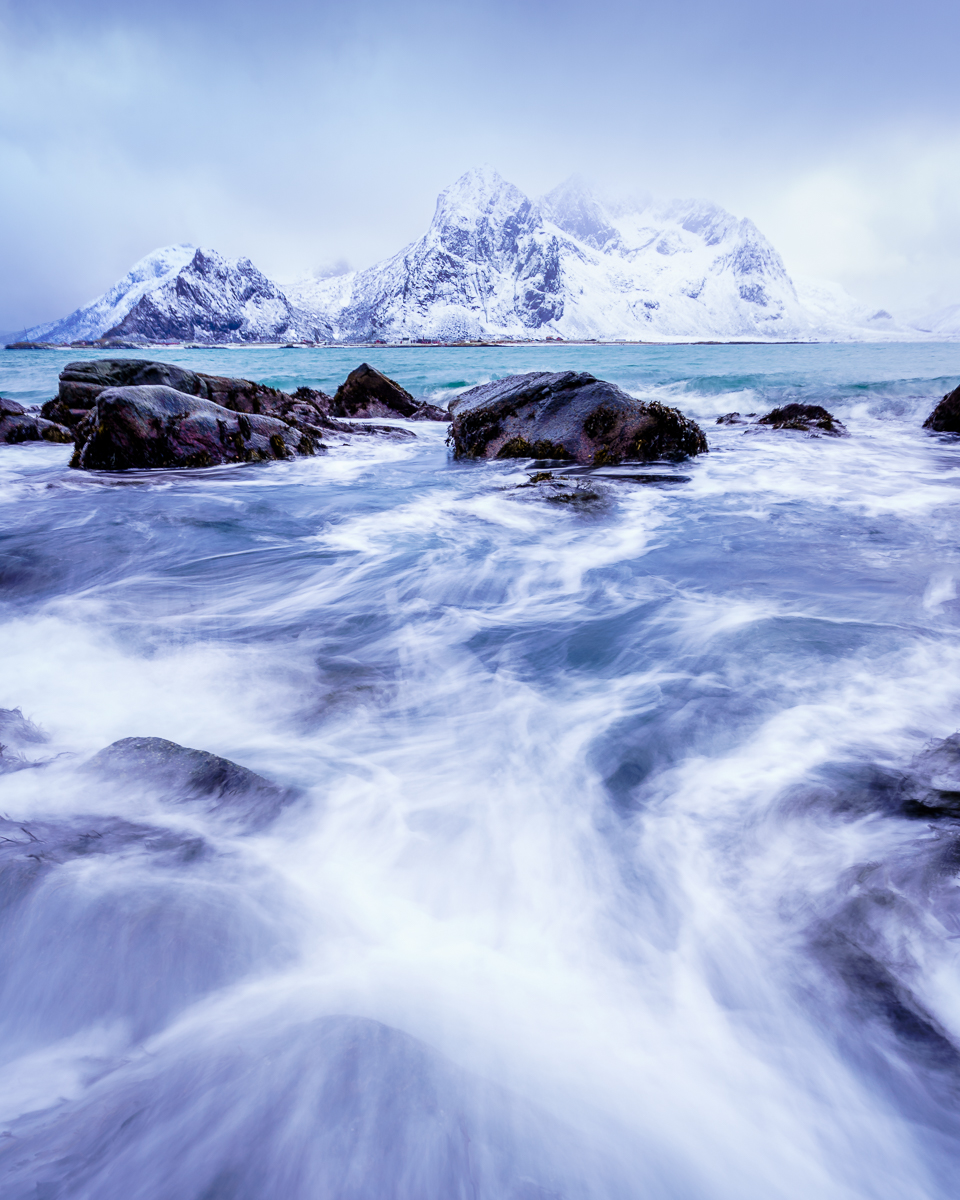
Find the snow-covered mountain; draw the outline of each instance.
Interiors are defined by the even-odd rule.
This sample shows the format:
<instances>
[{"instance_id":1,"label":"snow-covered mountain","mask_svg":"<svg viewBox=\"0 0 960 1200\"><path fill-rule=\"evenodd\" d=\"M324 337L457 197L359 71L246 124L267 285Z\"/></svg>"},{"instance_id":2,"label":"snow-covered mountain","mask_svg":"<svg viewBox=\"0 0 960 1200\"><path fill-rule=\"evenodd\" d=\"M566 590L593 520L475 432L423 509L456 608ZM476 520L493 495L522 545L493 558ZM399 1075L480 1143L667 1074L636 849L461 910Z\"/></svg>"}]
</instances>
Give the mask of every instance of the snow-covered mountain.
<instances>
[{"instance_id":1,"label":"snow-covered mountain","mask_svg":"<svg viewBox=\"0 0 960 1200\"><path fill-rule=\"evenodd\" d=\"M106 293L57 321L34 327L26 331L25 336L28 340L62 343L100 338L108 330L120 322L143 296L171 281L194 257L197 248L185 243L156 250L136 263L129 272Z\"/></svg>"},{"instance_id":2,"label":"snow-covered mountain","mask_svg":"<svg viewBox=\"0 0 960 1200\"><path fill-rule=\"evenodd\" d=\"M147 256L107 294L60 321L26 331L28 339L61 342L109 337L131 340L230 343L291 341L458 340L489 338L636 340L718 340L869 339L924 335L854 301L839 285L791 280L777 251L752 223L706 201L601 203L581 182L571 180L535 202L490 168L472 170L441 193L428 232L400 253L365 270L323 279L308 278L282 288L258 271L248 259L228 260L211 251L176 245Z\"/></svg>"},{"instance_id":3,"label":"snow-covered mountain","mask_svg":"<svg viewBox=\"0 0 960 1200\"><path fill-rule=\"evenodd\" d=\"M228 260L213 251L182 245L161 249L144 258L106 294L58 322L26 331L28 340L58 342L112 338L149 341L186 341L213 344L295 340L327 340L330 327L295 308L277 285L261 273L248 259Z\"/></svg>"},{"instance_id":4,"label":"snow-covered mountain","mask_svg":"<svg viewBox=\"0 0 960 1200\"><path fill-rule=\"evenodd\" d=\"M567 339L781 339L878 335L869 313L837 288L809 289L803 303L777 252L752 223L706 201L638 202L604 206L580 183L572 179L535 203L491 169L472 170L441 194L429 229L421 239L392 258L360 272L331 279L302 281L287 291L296 304L328 320L338 340L426 338L445 340L490 337L561 337Z\"/></svg>"}]
</instances>

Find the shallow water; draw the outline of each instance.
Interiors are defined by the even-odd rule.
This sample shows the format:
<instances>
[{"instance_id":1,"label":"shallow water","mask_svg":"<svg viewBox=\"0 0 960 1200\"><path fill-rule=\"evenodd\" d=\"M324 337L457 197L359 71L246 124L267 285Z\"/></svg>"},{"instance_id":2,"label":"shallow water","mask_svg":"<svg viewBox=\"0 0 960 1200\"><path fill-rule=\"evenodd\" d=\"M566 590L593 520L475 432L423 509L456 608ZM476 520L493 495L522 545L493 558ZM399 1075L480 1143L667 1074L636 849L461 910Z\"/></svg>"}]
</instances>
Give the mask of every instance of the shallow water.
<instances>
[{"instance_id":1,"label":"shallow water","mask_svg":"<svg viewBox=\"0 0 960 1200\"><path fill-rule=\"evenodd\" d=\"M922 432L922 420L960 375L960 346L883 345L173 351L156 357L278 385L334 387L363 357L431 400L515 370L581 369L676 406L703 422L712 452L681 467L686 483L601 482L595 503L553 506L524 488L526 463L452 463L440 425L414 424L417 440L336 447L319 459L211 471L97 474L68 471L68 446L0 447L0 708L21 705L52 739L23 751L49 765L0 777L0 1053L0 1172L4 1196L134 1200L650 1198L656 1200L954 1197L960 1154L960 825L907 818L890 801L890 786L927 742L959 727L960 441ZM81 769L94 750L138 734L217 752L301 792L272 827L255 833L137 786L102 783ZM851 433L839 440L714 424L724 411L761 412L792 399L825 405ZM0 352L0 394L36 404L53 394L67 352Z\"/></svg>"}]
</instances>

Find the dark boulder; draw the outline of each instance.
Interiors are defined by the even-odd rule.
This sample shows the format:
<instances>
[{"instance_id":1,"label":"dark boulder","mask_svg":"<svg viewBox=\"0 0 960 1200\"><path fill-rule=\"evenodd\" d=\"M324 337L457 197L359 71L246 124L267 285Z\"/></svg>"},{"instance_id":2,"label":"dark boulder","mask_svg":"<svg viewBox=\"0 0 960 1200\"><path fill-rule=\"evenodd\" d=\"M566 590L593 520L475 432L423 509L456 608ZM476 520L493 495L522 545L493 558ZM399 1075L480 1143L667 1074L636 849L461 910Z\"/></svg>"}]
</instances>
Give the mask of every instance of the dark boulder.
<instances>
[{"instance_id":1,"label":"dark boulder","mask_svg":"<svg viewBox=\"0 0 960 1200\"><path fill-rule=\"evenodd\" d=\"M148 737L132 737L120 740L103 749L85 764L85 770L113 782L134 786L167 802L180 803L200 803L206 811L238 820L248 828L259 828L275 818L282 808L296 798L295 790L283 788L242 766L209 752L188 748L162 738Z\"/></svg>"},{"instance_id":2,"label":"dark boulder","mask_svg":"<svg viewBox=\"0 0 960 1200\"><path fill-rule=\"evenodd\" d=\"M70 465L80 469L121 470L131 468L165 468L204 467L226 463L266 461L316 453L319 448L314 439L276 418L255 414L239 413L196 396L187 395L168 386L131 386L104 389L86 419L75 429L76 448Z\"/></svg>"},{"instance_id":3,"label":"dark boulder","mask_svg":"<svg viewBox=\"0 0 960 1200\"><path fill-rule=\"evenodd\" d=\"M565 460L594 465L613 464L628 460L680 459L708 451L707 440L698 425L677 410L657 403L637 400L614 385L582 372L520 374L477 387L460 395L449 407L453 417L451 436L456 458L496 458L525 457Z\"/></svg>"},{"instance_id":4,"label":"dark boulder","mask_svg":"<svg viewBox=\"0 0 960 1200\"><path fill-rule=\"evenodd\" d=\"M945 432L960 433L960 386L953 391L945 395L924 423L923 428L939 432Z\"/></svg>"},{"instance_id":5,"label":"dark boulder","mask_svg":"<svg viewBox=\"0 0 960 1200\"><path fill-rule=\"evenodd\" d=\"M450 416L447 411L426 402L418 401L397 383L365 363L350 373L343 385L338 388L329 411L334 417L402 417L415 420L430 420L449 421Z\"/></svg>"},{"instance_id":6,"label":"dark boulder","mask_svg":"<svg viewBox=\"0 0 960 1200\"><path fill-rule=\"evenodd\" d=\"M848 435L845 426L822 406L791 403L775 409L758 420L758 424L768 426L778 430L794 430L839 437Z\"/></svg>"},{"instance_id":7,"label":"dark boulder","mask_svg":"<svg viewBox=\"0 0 960 1200\"><path fill-rule=\"evenodd\" d=\"M73 436L69 428L34 413L29 412L17 402L0 397L0 443L14 444L42 440L55 443L72 443Z\"/></svg>"}]
</instances>

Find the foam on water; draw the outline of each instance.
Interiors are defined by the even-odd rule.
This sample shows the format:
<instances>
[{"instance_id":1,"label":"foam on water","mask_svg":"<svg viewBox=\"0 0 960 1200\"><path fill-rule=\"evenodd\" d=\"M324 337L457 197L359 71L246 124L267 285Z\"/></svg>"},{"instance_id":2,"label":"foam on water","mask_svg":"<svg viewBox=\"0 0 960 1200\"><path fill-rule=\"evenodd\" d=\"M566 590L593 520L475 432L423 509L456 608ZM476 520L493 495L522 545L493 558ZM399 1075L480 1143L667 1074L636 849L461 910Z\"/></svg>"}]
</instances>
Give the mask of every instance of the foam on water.
<instances>
[{"instance_id":1,"label":"foam on water","mask_svg":"<svg viewBox=\"0 0 960 1200\"><path fill-rule=\"evenodd\" d=\"M683 466L685 485L600 484L601 500L579 512L533 498L522 463L452 464L441 427L415 423L416 442L343 446L316 460L202 472L80 476L60 446L0 447L3 574L0 706L20 706L51 733L47 767L0 776L0 808L15 846L0 863L0 1170L5 1195L127 1200L261 1200L265 1197L730 1200L951 1198L958 1161L960 859L955 822L907 820L890 800L896 780L925 742L960 726L956 526L960 447L919 427L960 366L956 347L799 347L363 351L417 394L434 396L518 369L585 369L702 418L712 453ZM251 836L132 784L97 784L81 765L94 750L141 734L221 753L301 792L272 828ZM165 354L198 368L332 390L360 355L303 350ZM753 412L796 398L823 404L849 425L842 441L710 423L748 398ZM64 354L4 355L0 391L36 401L51 393Z\"/></svg>"}]
</instances>

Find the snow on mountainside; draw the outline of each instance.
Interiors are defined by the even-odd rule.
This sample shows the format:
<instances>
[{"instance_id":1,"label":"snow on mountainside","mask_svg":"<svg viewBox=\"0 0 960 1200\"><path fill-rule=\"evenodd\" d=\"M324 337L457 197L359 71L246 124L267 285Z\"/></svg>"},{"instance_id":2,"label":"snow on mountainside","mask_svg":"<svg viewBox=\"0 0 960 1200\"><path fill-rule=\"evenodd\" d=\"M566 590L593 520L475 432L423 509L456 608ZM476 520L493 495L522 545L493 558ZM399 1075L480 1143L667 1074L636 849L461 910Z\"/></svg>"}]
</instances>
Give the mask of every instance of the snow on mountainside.
<instances>
[{"instance_id":1,"label":"snow on mountainside","mask_svg":"<svg viewBox=\"0 0 960 1200\"><path fill-rule=\"evenodd\" d=\"M329 327L293 307L279 287L255 268L249 259L227 260L215 252L184 245L162 249L142 260L104 296L61 321L27 331L27 339L65 342L106 337L141 341L188 341L212 344L291 340L327 340Z\"/></svg>"},{"instance_id":2,"label":"snow on mountainside","mask_svg":"<svg viewBox=\"0 0 960 1200\"><path fill-rule=\"evenodd\" d=\"M63 320L27 331L27 339L63 342L104 337L149 341L190 341L210 344L290 341L459 340L494 338L633 340L865 340L931 336L857 303L836 284L791 280L777 251L751 222L706 201L601 203L584 185L572 179L535 203L491 168L470 171L440 194L428 232L398 254L365 270L323 279L306 279L282 289L245 259L233 260L190 246L169 247L145 258L107 294Z\"/></svg>"},{"instance_id":3,"label":"snow on mountainside","mask_svg":"<svg viewBox=\"0 0 960 1200\"><path fill-rule=\"evenodd\" d=\"M338 340L457 339L491 337L561 337L567 339L784 339L883 335L883 328L870 325L869 312L828 285L807 287L809 306L800 299L779 255L751 221L739 219L706 201L640 202L605 206L573 179L535 203L491 169L472 170L441 194L430 228L421 239L389 260L348 276L296 284L288 292L298 305L329 321Z\"/></svg>"},{"instance_id":4,"label":"snow on mountainside","mask_svg":"<svg viewBox=\"0 0 960 1200\"><path fill-rule=\"evenodd\" d=\"M165 284L190 262L197 248L183 243L156 250L136 263L130 271L105 294L76 310L68 316L57 321L34 327L25 332L25 339L35 341L66 342L95 339L121 321L144 295Z\"/></svg>"},{"instance_id":5,"label":"snow on mountainside","mask_svg":"<svg viewBox=\"0 0 960 1200\"><path fill-rule=\"evenodd\" d=\"M927 333L950 340L960 337L960 304L953 304L922 315L909 321L910 328Z\"/></svg>"}]
</instances>

